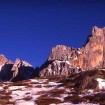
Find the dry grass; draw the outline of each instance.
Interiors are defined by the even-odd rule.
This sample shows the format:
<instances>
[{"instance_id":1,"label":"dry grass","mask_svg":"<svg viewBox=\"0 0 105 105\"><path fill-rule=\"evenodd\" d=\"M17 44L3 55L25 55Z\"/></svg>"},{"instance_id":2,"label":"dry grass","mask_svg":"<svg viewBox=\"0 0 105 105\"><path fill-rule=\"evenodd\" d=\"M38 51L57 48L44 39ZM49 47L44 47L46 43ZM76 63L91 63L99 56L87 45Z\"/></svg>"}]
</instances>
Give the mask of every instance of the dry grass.
<instances>
[{"instance_id":1,"label":"dry grass","mask_svg":"<svg viewBox=\"0 0 105 105\"><path fill-rule=\"evenodd\" d=\"M86 99L84 99L78 96L78 95L75 95L71 96L65 97L64 101L67 102L72 102L73 104L77 104L82 102L86 102Z\"/></svg>"},{"instance_id":2,"label":"dry grass","mask_svg":"<svg viewBox=\"0 0 105 105\"><path fill-rule=\"evenodd\" d=\"M64 94L65 90L61 89L54 89L50 91L49 92L52 97L60 97L60 94Z\"/></svg>"},{"instance_id":3,"label":"dry grass","mask_svg":"<svg viewBox=\"0 0 105 105\"><path fill-rule=\"evenodd\" d=\"M37 105L49 105L53 103L56 104L63 102L61 100L48 97L43 96L39 97L36 101Z\"/></svg>"},{"instance_id":4,"label":"dry grass","mask_svg":"<svg viewBox=\"0 0 105 105\"><path fill-rule=\"evenodd\" d=\"M32 99L32 97L31 96L27 96L23 98L23 100L28 101Z\"/></svg>"},{"instance_id":5,"label":"dry grass","mask_svg":"<svg viewBox=\"0 0 105 105\"><path fill-rule=\"evenodd\" d=\"M36 88L42 88L42 85L38 85L36 86L34 87Z\"/></svg>"},{"instance_id":6,"label":"dry grass","mask_svg":"<svg viewBox=\"0 0 105 105\"><path fill-rule=\"evenodd\" d=\"M105 93L99 93L91 96L89 95L84 97L84 99L86 99L93 103L99 103L101 105L105 105Z\"/></svg>"},{"instance_id":7,"label":"dry grass","mask_svg":"<svg viewBox=\"0 0 105 105\"><path fill-rule=\"evenodd\" d=\"M47 91L40 91L39 93L38 91L36 95L42 95L48 93Z\"/></svg>"},{"instance_id":8,"label":"dry grass","mask_svg":"<svg viewBox=\"0 0 105 105\"><path fill-rule=\"evenodd\" d=\"M10 101L9 103L9 101L12 97L8 95L3 95L2 97L1 95L0 101L0 105L6 105L11 103ZM14 104L12 104L12 105L13 105Z\"/></svg>"}]
</instances>

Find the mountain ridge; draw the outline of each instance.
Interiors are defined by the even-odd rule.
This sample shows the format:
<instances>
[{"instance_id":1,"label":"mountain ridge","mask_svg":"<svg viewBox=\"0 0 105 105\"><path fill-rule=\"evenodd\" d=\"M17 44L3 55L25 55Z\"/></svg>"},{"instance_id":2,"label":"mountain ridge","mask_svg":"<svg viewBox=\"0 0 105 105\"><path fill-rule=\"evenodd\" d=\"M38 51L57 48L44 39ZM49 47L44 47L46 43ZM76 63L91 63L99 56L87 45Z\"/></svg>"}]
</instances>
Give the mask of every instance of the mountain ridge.
<instances>
[{"instance_id":1,"label":"mountain ridge","mask_svg":"<svg viewBox=\"0 0 105 105\"><path fill-rule=\"evenodd\" d=\"M91 35L89 35L84 46L83 44L83 47L79 48L74 48L62 45L58 45L52 48L51 54L49 56L47 60L48 62L51 61L59 60L58 61L58 62L60 61L64 61L66 62L64 63L69 62L71 66L72 65L74 69L78 67L79 69L84 70L91 70L97 68L105 68L105 43L104 45L105 41L105 27L103 28L99 28L95 26L94 26L92 30L92 31ZM54 73L52 72L53 73L48 73L51 72L51 67L54 68L52 69L57 71L56 72L61 70L63 73L63 71L67 71L65 75L70 74L70 68L68 68L68 69L64 67L63 69L61 68L62 69L58 69L55 68L58 67L59 67L59 64L56 65L56 67L54 65L54 61L53 63L48 65L48 67L43 69L44 70L39 70L43 73L40 73L40 75L43 75L44 72L46 72L46 75L50 75ZM51 66L49 71L48 68L49 70L49 65ZM55 75L59 75L57 72ZM61 63L60 65L62 65ZM74 71L75 73L75 70Z\"/></svg>"},{"instance_id":2,"label":"mountain ridge","mask_svg":"<svg viewBox=\"0 0 105 105\"><path fill-rule=\"evenodd\" d=\"M80 48L75 48L63 45L57 45L54 47L53 47L51 52L49 55L47 60L43 63L41 67L37 68L37 70L30 64L26 61L22 61L17 58L15 62L13 62L9 60L3 55L1 53L0 58L0 67L2 72L2 67L6 65L7 63L9 67L9 64L12 65L12 69L11 66L9 70L8 70L11 76L9 77L14 78L18 75L19 72L23 70L25 73L28 71L22 69L30 69L31 69L29 75L31 72L33 76L30 75L29 77L24 77L24 74L22 74L17 78L21 78L26 79L31 78L36 76L43 77L41 76L59 75L63 75L67 76L67 75L80 72L86 70L90 70L98 68L98 69L103 68L105 68L105 33L105 27L103 28L99 28L95 26L94 26L92 30L92 32L88 37L85 44ZM22 70L19 70L20 67ZM11 80L13 79L8 78ZM18 79L20 80L22 79Z\"/></svg>"}]
</instances>

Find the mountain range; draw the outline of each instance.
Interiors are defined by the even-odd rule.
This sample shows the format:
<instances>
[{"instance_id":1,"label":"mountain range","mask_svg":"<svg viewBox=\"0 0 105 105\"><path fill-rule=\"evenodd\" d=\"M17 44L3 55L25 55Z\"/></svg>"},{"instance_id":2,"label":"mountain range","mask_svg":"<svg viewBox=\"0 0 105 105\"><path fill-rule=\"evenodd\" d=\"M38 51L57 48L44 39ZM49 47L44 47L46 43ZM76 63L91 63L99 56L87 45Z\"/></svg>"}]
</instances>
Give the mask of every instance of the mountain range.
<instances>
[{"instance_id":1,"label":"mountain range","mask_svg":"<svg viewBox=\"0 0 105 105\"><path fill-rule=\"evenodd\" d=\"M39 67L34 68L31 64L26 61L22 61L18 58L16 58L15 62L8 60L5 56L1 54L0 57L0 90L1 96L0 105L8 104L11 105L25 105L23 104L32 105L71 105L75 104L86 105L105 105L105 73L105 28L99 28L95 26L94 26L92 30L92 32L88 37L86 43L80 48L75 48L63 45L56 45L56 46L52 48L52 50L50 54L44 63Z\"/></svg>"},{"instance_id":2,"label":"mountain range","mask_svg":"<svg viewBox=\"0 0 105 105\"><path fill-rule=\"evenodd\" d=\"M17 58L15 62L13 62L7 59L4 55L0 55L0 76L1 74L0 79L2 81L10 81L8 80L14 81L23 80L38 76L41 77L45 76L60 75L66 76L70 74L76 73L87 70L98 69L105 68L105 28L99 28L95 26L94 26L92 30L92 32L87 39L86 43L84 44L82 48L74 48L63 45L56 45L56 47L53 47L51 52L48 58L41 67L35 69L33 66L26 61L21 61L21 60Z\"/></svg>"}]
</instances>

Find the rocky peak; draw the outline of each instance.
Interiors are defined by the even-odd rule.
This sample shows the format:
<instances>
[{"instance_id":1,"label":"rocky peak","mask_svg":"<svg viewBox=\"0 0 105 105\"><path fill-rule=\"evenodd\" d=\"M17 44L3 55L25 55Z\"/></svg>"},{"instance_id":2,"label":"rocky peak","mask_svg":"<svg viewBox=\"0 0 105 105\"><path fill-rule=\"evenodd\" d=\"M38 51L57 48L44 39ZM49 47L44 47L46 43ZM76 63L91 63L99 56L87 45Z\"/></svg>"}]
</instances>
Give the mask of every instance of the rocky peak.
<instances>
[{"instance_id":1,"label":"rocky peak","mask_svg":"<svg viewBox=\"0 0 105 105\"><path fill-rule=\"evenodd\" d=\"M21 62L22 61L18 58L16 58L15 63L17 64Z\"/></svg>"},{"instance_id":2,"label":"rocky peak","mask_svg":"<svg viewBox=\"0 0 105 105\"><path fill-rule=\"evenodd\" d=\"M8 60L5 56L1 54L0 57L0 65L2 65L6 63L7 61L8 63Z\"/></svg>"},{"instance_id":3,"label":"rocky peak","mask_svg":"<svg viewBox=\"0 0 105 105\"><path fill-rule=\"evenodd\" d=\"M29 67L33 67L31 64L26 61L22 61L23 66Z\"/></svg>"},{"instance_id":4,"label":"rocky peak","mask_svg":"<svg viewBox=\"0 0 105 105\"><path fill-rule=\"evenodd\" d=\"M99 28L96 26L94 26L92 30L92 35L98 36L103 34L103 32L104 28Z\"/></svg>"},{"instance_id":5,"label":"rocky peak","mask_svg":"<svg viewBox=\"0 0 105 105\"><path fill-rule=\"evenodd\" d=\"M71 54L70 53L72 49L72 48L62 45L57 45L56 47L52 48L52 51L48 59L49 60L66 60L70 59L70 56L67 56Z\"/></svg>"},{"instance_id":6,"label":"rocky peak","mask_svg":"<svg viewBox=\"0 0 105 105\"><path fill-rule=\"evenodd\" d=\"M15 66L19 67L22 66L29 67L33 67L31 64L26 61L22 61L18 58L16 58L14 65Z\"/></svg>"},{"instance_id":7,"label":"rocky peak","mask_svg":"<svg viewBox=\"0 0 105 105\"><path fill-rule=\"evenodd\" d=\"M26 61L21 61L18 57L15 61L15 62L11 70L12 72L13 70L13 78L12 76L11 81L25 80L26 79L31 78L32 74L34 70L33 66Z\"/></svg>"}]
</instances>

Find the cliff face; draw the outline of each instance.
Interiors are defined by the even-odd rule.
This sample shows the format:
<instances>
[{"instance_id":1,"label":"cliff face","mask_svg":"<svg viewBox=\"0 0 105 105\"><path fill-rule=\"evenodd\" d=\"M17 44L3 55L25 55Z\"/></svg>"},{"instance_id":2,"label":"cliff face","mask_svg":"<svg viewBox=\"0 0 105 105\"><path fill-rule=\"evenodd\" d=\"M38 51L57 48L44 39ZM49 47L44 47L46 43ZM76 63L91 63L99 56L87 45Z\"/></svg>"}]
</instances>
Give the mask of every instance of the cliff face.
<instances>
[{"instance_id":1,"label":"cliff face","mask_svg":"<svg viewBox=\"0 0 105 105\"><path fill-rule=\"evenodd\" d=\"M88 37L86 44L81 48L75 48L69 47L62 45L58 45L52 49L52 51L48 58L48 61L54 61L56 60L66 62L70 62L68 63L74 67L74 68L78 68L77 67L81 69L82 70L90 70L96 68L105 68L105 28L99 28L95 26L92 30L92 34ZM40 71L42 72L44 70L44 72L46 68L44 68L44 69ZM66 68L67 71L70 70L70 66L69 69ZM56 68L51 69L53 70ZM51 63L50 66L52 65ZM68 74L67 72L66 74Z\"/></svg>"},{"instance_id":2,"label":"cliff face","mask_svg":"<svg viewBox=\"0 0 105 105\"><path fill-rule=\"evenodd\" d=\"M105 59L104 54L104 50L105 50L104 46L105 48L104 39L104 34L105 36L104 30L105 30L104 28L102 29L95 27L94 27L92 31L92 35L93 36L89 37L88 41L85 46L80 49L81 55L80 53L78 57L77 57L78 59L74 61L71 61L74 66L78 66L77 65L81 68L85 70L90 70L96 68L103 68L104 66L104 57Z\"/></svg>"}]
</instances>

